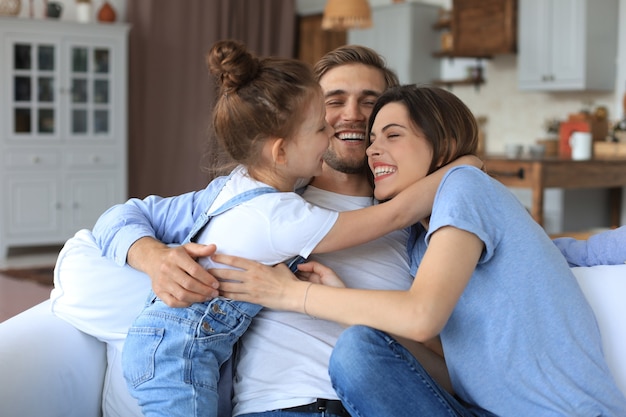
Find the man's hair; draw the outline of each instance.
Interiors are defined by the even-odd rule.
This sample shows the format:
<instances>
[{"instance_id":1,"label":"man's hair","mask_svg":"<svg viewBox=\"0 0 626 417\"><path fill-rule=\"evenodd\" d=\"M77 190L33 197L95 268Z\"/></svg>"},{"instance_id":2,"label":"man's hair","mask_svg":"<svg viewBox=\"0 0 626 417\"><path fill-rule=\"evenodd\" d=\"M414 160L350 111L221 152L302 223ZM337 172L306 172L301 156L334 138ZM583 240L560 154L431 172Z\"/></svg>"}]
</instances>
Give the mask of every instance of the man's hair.
<instances>
[{"instance_id":1,"label":"man's hair","mask_svg":"<svg viewBox=\"0 0 626 417\"><path fill-rule=\"evenodd\" d=\"M387 68L384 58L371 48L358 45L346 45L335 49L327 53L318 61L314 67L315 76L318 82L328 71L336 67L348 64L361 64L373 67L381 71L384 77L387 88L398 86L399 82L397 75L391 69Z\"/></svg>"}]
</instances>

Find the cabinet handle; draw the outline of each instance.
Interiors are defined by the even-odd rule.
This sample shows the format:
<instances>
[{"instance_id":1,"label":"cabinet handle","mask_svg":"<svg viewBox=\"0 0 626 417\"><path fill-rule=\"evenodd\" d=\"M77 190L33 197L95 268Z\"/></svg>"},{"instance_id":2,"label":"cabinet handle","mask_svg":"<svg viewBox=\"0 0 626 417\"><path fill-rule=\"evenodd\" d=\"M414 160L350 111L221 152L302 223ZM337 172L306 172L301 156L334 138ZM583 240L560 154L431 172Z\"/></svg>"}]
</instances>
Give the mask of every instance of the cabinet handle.
<instances>
[{"instance_id":1,"label":"cabinet handle","mask_svg":"<svg viewBox=\"0 0 626 417\"><path fill-rule=\"evenodd\" d=\"M489 174L497 179L497 177L511 177L515 178L524 179L525 175L525 173L524 168L519 168L518 170L513 172L509 171L504 172L500 171L488 171Z\"/></svg>"},{"instance_id":2,"label":"cabinet handle","mask_svg":"<svg viewBox=\"0 0 626 417\"><path fill-rule=\"evenodd\" d=\"M33 164L39 164L41 162L41 158L38 156L33 156L32 160Z\"/></svg>"}]
</instances>

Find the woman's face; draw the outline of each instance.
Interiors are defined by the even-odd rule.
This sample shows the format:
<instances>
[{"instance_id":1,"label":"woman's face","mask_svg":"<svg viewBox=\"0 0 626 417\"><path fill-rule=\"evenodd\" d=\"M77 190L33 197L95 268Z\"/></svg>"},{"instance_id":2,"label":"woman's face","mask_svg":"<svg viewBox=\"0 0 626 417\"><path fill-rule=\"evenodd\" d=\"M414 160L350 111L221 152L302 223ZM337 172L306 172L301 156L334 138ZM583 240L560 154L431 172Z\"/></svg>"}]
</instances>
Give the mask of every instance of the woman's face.
<instances>
[{"instance_id":1,"label":"woman's face","mask_svg":"<svg viewBox=\"0 0 626 417\"><path fill-rule=\"evenodd\" d=\"M392 198L413 183L426 176L433 156L432 148L422 132L411 120L406 107L403 103L391 102L382 107L374 120L370 137L371 144L367 150L368 164L374 175L375 188L374 192L376 199L385 200Z\"/></svg>"}]
</instances>

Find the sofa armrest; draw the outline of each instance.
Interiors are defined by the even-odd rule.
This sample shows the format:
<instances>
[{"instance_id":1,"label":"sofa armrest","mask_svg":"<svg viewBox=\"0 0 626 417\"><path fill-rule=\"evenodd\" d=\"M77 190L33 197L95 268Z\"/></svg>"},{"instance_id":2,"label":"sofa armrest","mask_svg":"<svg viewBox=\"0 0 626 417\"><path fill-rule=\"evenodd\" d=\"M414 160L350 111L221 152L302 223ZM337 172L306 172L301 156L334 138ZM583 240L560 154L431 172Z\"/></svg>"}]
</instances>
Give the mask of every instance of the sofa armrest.
<instances>
[{"instance_id":1,"label":"sofa armrest","mask_svg":"<svg viewBox=\"0 0 626 417\"><path fill-rule=\"evenodd\" d=\"M603 347L607 363L620 390L626 395L626 342L626 330L623 321L626 314L626 265L598 265L600 266L571 268L594 313L601 333Z\"/></svg>"},{"instance_id":2,"label":"sofa armrest","mask_svg":"<svg viewBox=\"0 0 626 417\"><path fill-rule=\"evenodd\" d=\"M55 417L100 417L102 413L101 408L102 390L106 367L106 353L105 344L81 332L66 322L52 314L48 300L0 324L0 406L0 416L7 417L40 416Z\"/></svg>"}]
</instances>

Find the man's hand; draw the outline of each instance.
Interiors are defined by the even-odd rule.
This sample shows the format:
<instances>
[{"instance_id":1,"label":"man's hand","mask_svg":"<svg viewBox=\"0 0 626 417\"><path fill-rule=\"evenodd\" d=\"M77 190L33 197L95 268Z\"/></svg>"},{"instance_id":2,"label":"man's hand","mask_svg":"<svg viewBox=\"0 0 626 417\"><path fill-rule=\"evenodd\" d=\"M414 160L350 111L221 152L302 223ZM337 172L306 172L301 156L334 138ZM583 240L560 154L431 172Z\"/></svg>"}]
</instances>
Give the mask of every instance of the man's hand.
<instances>
[{"instance_id":1,"label":"man's hand","mask_svg":"<svg viewBox=\"0 0 626 417\"><path fill-rule=\"evenodd\" d=\"M197 262L198 258L214 255L216 249L215 245L203 245L191 243L176 247L170 247L150 237L145 237L136 241L131 247L128 253L127 263L134 268L145 272L150 278L152 282L152 289L161 300L171 307L186 307L196 302L203 302L218 296L219 282Z\"/></svg>"},{"instance_id":2,"label":"man's hand","mask_svg":"<svg viewBox=\"0 0 626 417\"><path fill-rule=\"evenodd\" d=\"M310 261L305 263L298 265L298 276L311 282L324 285L342 288L346 287L342 280L339 278L333 270L315 261Z\"/></svg>"}]
</instances>

